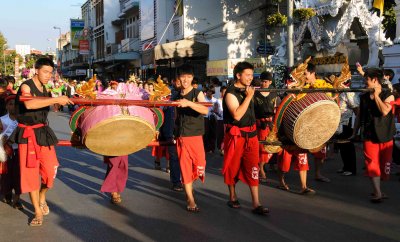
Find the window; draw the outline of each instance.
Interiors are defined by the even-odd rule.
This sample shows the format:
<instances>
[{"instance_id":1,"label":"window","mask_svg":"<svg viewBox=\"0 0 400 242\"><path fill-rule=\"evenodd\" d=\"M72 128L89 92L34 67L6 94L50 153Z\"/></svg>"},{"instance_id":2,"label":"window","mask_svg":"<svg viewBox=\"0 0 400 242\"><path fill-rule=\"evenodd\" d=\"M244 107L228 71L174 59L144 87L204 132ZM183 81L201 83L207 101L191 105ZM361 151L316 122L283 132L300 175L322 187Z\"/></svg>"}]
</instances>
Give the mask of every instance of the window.
<instances>
[{"instance_id":1,"label":"window","mask_svg":"<svg viewBox=\"0 0 400 242\"><path fill-rule=\"evenodd\" d=\"M179 20L173 22L173 26L174 36L179 36L180 34L180 29Z\"/></svg>"}]
</instances>

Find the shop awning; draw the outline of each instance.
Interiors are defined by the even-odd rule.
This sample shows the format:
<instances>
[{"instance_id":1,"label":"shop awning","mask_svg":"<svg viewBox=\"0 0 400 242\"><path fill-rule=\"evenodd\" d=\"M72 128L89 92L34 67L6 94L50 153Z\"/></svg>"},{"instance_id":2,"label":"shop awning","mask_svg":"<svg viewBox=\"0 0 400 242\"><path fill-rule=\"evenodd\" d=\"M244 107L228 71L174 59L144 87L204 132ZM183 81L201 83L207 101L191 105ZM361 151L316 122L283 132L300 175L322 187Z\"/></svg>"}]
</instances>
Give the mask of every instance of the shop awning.
<instances>
[{"instance_id":1,"label":"shop awning","mask_svg":"<svg viewBox=\"0 0 400 242\"><path fill-rule=\"evenodd\" d=\"M175 42L166 43L161 45L157 45L154 49L155 60L166 59L182 58L189 57L208 57L209 52L209 48L208 44L197 42L193 40L180 40Z\"/></svg>"}]
</instances>

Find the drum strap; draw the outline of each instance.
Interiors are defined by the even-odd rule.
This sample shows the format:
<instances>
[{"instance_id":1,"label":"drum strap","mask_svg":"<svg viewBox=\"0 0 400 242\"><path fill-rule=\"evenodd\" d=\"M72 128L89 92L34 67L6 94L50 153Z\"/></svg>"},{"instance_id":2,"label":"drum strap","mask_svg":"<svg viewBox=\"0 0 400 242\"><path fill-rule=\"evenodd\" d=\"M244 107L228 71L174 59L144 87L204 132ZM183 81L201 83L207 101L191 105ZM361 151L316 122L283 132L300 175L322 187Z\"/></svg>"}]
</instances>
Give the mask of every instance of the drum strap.
<instances>
[{"instance_id":1,"label":"drum strap","mask_svg":"<svg viewBox=\"0 0 400 242\"><path fill-rule=\"evenodd\" d=\"M18 124L18 127L23 128L24 128L24 131L22 137L27 139L27 156L26 167L29 168L36 168L38 165L38 161L40 158L40 147L37 143L35 134L34 129L42 127L46 125L41 123L41 124L30 125Z\"/></svg>"}]
</instances>

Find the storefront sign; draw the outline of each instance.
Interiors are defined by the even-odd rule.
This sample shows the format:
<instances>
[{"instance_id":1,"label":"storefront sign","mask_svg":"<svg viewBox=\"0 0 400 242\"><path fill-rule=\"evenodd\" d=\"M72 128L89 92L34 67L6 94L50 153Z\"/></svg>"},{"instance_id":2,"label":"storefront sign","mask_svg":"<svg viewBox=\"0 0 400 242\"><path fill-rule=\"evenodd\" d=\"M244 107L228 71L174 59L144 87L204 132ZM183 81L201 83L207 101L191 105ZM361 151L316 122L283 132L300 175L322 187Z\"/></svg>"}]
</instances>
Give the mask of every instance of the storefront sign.
<instances>
[{"instance_id":1,"label":"storefront sign","mask_svg":"<svg viewBox=\"0 0 400 242\"><path fill-rule=\"evenodd\" d=\"M78 76L86 76L86 71L88 70L84 69L76 69L75 71L75 75Z\"/></svg>"},{"instance_id":2,"label":"storefront sign","mask_svg":"<svg viewBox=\"0 0 400 242\"><path fill-rule=\"evenodd\" d=\"M79 54L84 55L89 55L89 41L87 40L79 40Z\"/></svg>"},{"instance_id":3,"label":"storefront sign","mask_svg":"<svg viewBox=\"0 0 400 242\"><path fill-rule=\"evenodd\" d=\"M254 74L255 76L259 76L262 72L266 70L266 66L267 60L266 58L242 58L238 59L232 59L222 60L208 61L207 64L207 76L227 76L231 78L233 77L233 70L235 66L238 62L242 62L244 61L248 62L254 66Z\"/></svg>"}]
</instances>

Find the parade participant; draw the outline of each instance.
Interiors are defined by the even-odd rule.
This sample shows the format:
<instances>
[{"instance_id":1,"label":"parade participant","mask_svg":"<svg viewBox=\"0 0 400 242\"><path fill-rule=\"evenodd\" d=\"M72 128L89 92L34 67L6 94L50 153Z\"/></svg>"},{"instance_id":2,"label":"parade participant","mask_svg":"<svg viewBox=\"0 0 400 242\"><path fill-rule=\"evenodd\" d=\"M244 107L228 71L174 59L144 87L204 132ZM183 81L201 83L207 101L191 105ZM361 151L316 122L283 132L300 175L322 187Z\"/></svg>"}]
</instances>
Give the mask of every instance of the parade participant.
<instances>
[{"instance_id":1,"label":"parade participant","mask_svg":"<svg viewBox=\"0 0 400 242\"><path fill-rule=\"evenodd\" d=\"M333 86L325 80L316 78L316 67L313 63L308 63L307 68L304 73L306 78L306 83L307 83L304 88L333 88ZM325 145L321 150L317 152L313 152L312 155L314 156L315 170L315 180L321 182L330 182L330 179L322 175L321 172L322 166L327 155L327 148Z\"/></svg>"},{"instance_id":2,"label":"parade participant","mask_svg":"<svg viewBox=\"0 0 400 242\"><path fill-rule=\"evenodd\" d=\"M1 176L1 191L4 196L6 204L12 204L14 208L23 209L23 206L20 200L21 189L20 186L20 168L18 156L18 145L7 142L10 136L19 123L16 121L15 110L15 95L10 95L5 99L6 103L6 108L8 113L0 118L0 128L2 136L5 141L4 148L6 152L8 157L7 162L7 173ZM12 194L12 190L14 190L14 199Z\"/></svg>"},{"instance_id":3,"label":"parade participant","mask_svg":"<svg viewBox=\"0 0 400 242\"><path fill-rule=\"evenodd\" d=\"M366 174L370 177L374 192L370 202L377 203L382 202L385 196L381 190L381 180L389 180L393 146L393 136L395 133L395 128L394 119L390 102L394 101L394 97L389 90L381 90L388 87L386 85L382 85L383 79L383 74L381 70L373 68L365 70L364 77L367 88L372 88L374 89L373 93L366 93L360 96L360 116L362 128L362 134L364 141L364 155L366 167Z\"/></svg>"},{"instance_id":4,"label":"parade participant","mask_svg":"<svg viewBox=\"0 0 400 242\"><path fill-rule=\"evenodd\" d=\"M185 64L178 69L178 76L181 86L181 91L177 101L178 103L176 124L177 128L176 132L177 144L177 149L184 188L187 198L187 211L192 212L199 212L199 209L195 202L193 194L193 182L199 178L203 183L205 178L205 168L206 164L204 148L201 144L203 144L202 136L204 133L204 120L203 116L208 113L208 107L195 103L198 102L204 102L205 98L203 93L193 88L192 83L194 75L194 71L192 66Z\"/></svg>"},{"instance_id":5,"label":"parade participant","mask_svg":"<svg viewBox=\"0 0 400 242\"><path fill-rule=\"evenodd\" d=\"M105 192L110 193L111 197L111 203L115 204L122 203L121 194L125 188L128 177L128 154L123 156L118 156L114 157L108 156L104 156L104 163L107 164L107 169L105 178L102 186L101 187L101 192Z\"/></svg>"},{"instance_id":6,"label":"parade participant","mask_svg":"<svg viewBox=\"0 0 400 242\"><path fill-rule=\"evenodd\" d=\"M275 112L277 96L276 92L256 92L254 96L254 105L256 118L257 130L257 135L259 140L265 140L269 133L272 127L273 123L273 117ZM264 150L263 146L264 145L260 144L259 151L259 157L260 161L259 165L260 171L260 181L265 182L267 178L264 169L264 165L269 162L273 155ZM265 89L269 88L272 83L272 73L266 71L260 74L260 78L261 84L261 88Z\"/></svg>"},{"instance_id":7,"label":"parade participant","mask_svg":"<svg viewBox=\"0 0 400 242\"><path fill-rule=\"evenodd\" d=\"M21 85L16 98L16 113L18 126L9 140L18 144L21 174L21 193L25 193L29 192L30 198L35 211L35 216L29 224L32 226L40 226L43 222L43 215L47 215L50 211L46 201L46 193L48 189L53 187L57 169L58 163L54 146L58 141L54 133L47 124L47 118L50 105L58 104L63 105L74 103L65 96L60 96L55 98L43 99L34 99L24 102L19 101L21 96L50 97L45 86L53 75L54 65L53 61L47 58L39 58L35 64L35 74L32 79L26 81ZM41 177L41 184L39 178L39 177Z\"/></svg>"},{"instance_id":8,"label":"parade participant","mask_svg":"<svg viewBox=\"0 0 400 242\"><path fill-rule=\"evenodd\" d=\"M247 62L238 62L234 68L234 73L235 83L227 88L223 102L223 110L224 122L226 125L226 130L224 142L224 159L222 171L225 184L227 184L229 192L229 200L226 204L232 208L240 208L240 204L238 200L235 188L237 181L240 180L249 186L252 198L253 213L262 215L268 213L269 209L262 206L259 200L259 169L258 165L259 161L259 146L256 128L256 122L253 99L255 88L250 86L253 79L254 66Z\"/></svg>"}]
</instances>

